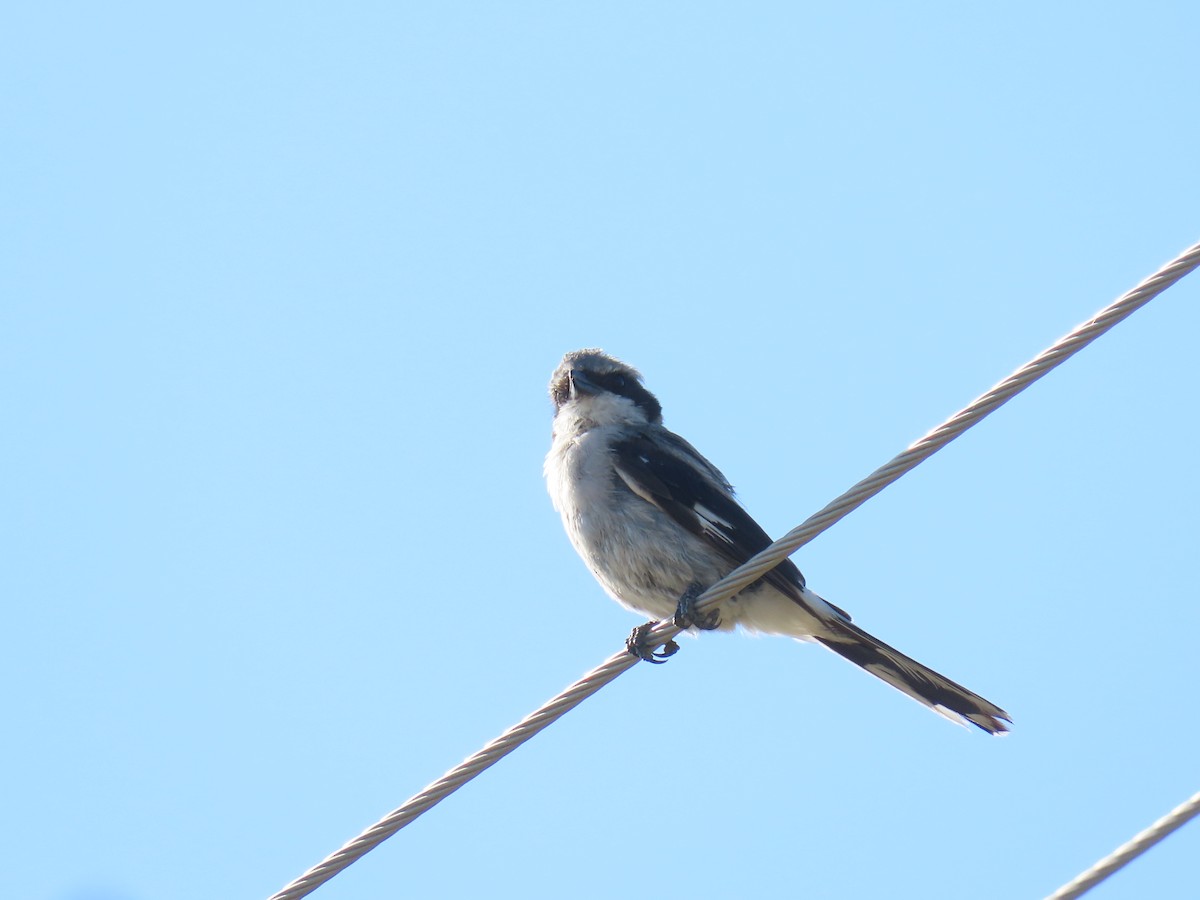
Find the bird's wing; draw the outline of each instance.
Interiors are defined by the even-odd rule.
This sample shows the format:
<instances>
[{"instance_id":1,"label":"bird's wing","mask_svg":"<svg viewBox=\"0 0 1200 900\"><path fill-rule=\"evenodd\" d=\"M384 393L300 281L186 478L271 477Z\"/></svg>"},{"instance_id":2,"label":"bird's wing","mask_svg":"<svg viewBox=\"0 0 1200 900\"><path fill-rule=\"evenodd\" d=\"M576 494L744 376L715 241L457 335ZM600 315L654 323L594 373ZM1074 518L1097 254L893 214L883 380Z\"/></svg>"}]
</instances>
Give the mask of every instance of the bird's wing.
<instances>
[{"instance_id":1,"label":"bird's wing","mask_svg":"<svg viewBox=\"0 0 1200 900\"><path fill-rule=\"evenodd\" d=\"M643 433L616 442L612 447L616 471L627 487L640 498L656 506L684 528L701 538L732 563L732 568L742 564L772 543L771 538L737 502L723 476L683 439L664 429L655 442ZM802 606L809 606L803 599L804 577L791 560L785 560L763 578Z\"/></svg>"}]
</instances>

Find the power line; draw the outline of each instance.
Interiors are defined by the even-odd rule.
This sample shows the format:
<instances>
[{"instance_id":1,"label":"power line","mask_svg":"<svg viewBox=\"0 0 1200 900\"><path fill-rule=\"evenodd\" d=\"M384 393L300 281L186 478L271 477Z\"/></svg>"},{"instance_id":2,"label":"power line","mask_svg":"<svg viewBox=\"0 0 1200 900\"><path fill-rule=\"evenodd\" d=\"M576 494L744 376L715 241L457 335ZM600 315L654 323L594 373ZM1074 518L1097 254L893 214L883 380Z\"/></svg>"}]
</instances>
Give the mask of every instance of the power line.
<instances>
[{"instance_id":1,"label":"power line","mask_svg":"<svg viewBox=\"0 0 1200 900\"><path fill-rule=\"evenodd\" d=\"M699 613L710 609L758 579L783 560L1033 383L1200 265L1200 243L1197 243L943 423L739 568L707 589L695 602ZM623 649L378 822L276 893L268 900L294 900L304 897L593 694L639 662ZM681 631L669 620L663 620L646 634L646 646L661 646Z\"/></svg>"},{"instance_id":2,"label":"power line","mask_svg":"<svg viewBox=\"0 0 1200 900\"><path fill-rule=\"evenodd\" d=\"M1046 898L1046 900L1074 900L1132 861L1196 816L1200 814L1200 793L1197 793L1087 870Z\"/></svg>"}]
</instances>

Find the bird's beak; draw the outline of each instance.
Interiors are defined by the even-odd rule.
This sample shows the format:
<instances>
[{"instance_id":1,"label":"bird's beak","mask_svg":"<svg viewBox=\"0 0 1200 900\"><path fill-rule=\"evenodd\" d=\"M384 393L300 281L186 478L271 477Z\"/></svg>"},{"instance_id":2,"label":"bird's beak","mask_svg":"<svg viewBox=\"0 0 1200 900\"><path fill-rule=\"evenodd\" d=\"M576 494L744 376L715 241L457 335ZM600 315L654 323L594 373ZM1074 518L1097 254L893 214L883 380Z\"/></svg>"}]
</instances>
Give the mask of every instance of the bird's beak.
<instances>
[{"instance_id":1,"label":"bird's beak","mask_svg":"<svg viewBox=\"0 0 1200 900\"><path fill-rule=\"evenodd\" d=\"M577 370L572 370L569 374L570 387L572 400L576 398L580 395L594 395L600 392L602 389L588 378L584 373Z\"/></svg>"}]
</instances>

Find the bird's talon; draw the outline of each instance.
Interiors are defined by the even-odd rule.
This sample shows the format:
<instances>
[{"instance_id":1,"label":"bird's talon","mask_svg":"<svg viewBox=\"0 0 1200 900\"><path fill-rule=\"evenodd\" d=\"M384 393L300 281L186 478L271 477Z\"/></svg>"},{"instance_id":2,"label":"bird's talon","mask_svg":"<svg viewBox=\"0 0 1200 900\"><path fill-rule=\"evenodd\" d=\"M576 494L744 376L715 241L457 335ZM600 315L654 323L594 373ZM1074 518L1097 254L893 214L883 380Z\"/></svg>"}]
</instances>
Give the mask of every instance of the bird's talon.
<instances>
[{"instance_id":1,"label":"bird's talon","mask_svg":"<svg viewBox=\"0 0 1200 900\"><path fill-rule=\"evenodd\" d=\"M691 584L680 598L673 620L674 624L682 630L693 627L703 630L714 630L720 626L720 612L715 609L702 613L698 612L695 607L696 598L703 592L701 586L697 584Z\"/></svg>"},{"instance_id":2,"label":"bird's talon","mask_svg":"<svg viewBox=\"0 0 1200 900\"><path fill-rule=\"evenodd\" d=\"M679 649L679 645L673 640L668 640L658 651L647 645L646 641L648 633L659 623L655 621L650 621L634 628L626 641L627 652L643 661L655 664L661 664L676 653Z\"/></svg>"},{"instance_id":3,"label":"bird's talon","mask_svg":"<svg viewBox=\"0 0 1200 900\"><path fill-rule=\"evenodd\" d=\"M672 639L666 642L659 651L656 651L655 656L658 657L658 662L664 662L679 651L680 645Z\"/></svg>"}]
</instances>

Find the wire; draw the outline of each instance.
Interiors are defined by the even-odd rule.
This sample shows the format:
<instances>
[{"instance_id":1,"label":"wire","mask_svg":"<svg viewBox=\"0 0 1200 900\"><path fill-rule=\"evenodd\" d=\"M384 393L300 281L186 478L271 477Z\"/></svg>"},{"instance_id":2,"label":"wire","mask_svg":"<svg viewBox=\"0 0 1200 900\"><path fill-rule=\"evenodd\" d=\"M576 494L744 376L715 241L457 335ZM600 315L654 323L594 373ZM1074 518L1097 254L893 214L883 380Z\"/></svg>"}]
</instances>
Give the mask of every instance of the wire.
<instances>
[{"instance_id":1,"label":"wire","mask_svg":"<svg viewBox=\"0 0 1200 900\"><path fill-rule=\"evenodd\" d=\"M991 389L739 568L707 589L695 602L698 612L710 609L753 582L797 550L1092 341L1200 265L1200 243L1196 244ZM639 662L623 649L354 839L273 895L269 900L294 900L304 897L496 762ZM646 634L646 646L661 646L681 631L669 620L663 620Z\"/></svg>"},{"instance_id":2,"label":"wire","mask_svg":"<svg viewBox=\"0 0 1200 900\"><path fill-rule=\"evenodd\" d=\"M704 592L695 602L699 612L707 611L755 581L792 553L854 510L1046 374L1200 265L1200 243L1197 243L1087 321L1078 326L1046 350L867 477L742 566ZM648 644L662 636L664 641L679 632L672 626L668 630L663 622L647 635Z\"/></svg>"},{"instance_id":3,"label":"wire","mask_svg":"<svg viewBox=\"0 0 1200 900\"><path fill-rule=\"evenodd\" d=\"M1046 900L1074 900L1148 850L1200 813L1200 793L1197 793L1106 857L1046 898Z\"/></svg>"},{"instance_id":4,"label":"wire","mask_svg":"<svg viewBox=\"0 0 1200 900\"><path fill-rule=\"evenodd\" d=\"M391 813L272 896L269 900L296 900L307 895L469 781L639 662L626 651L613 656L427 787Z\"/></svg>"}]
</instances>

